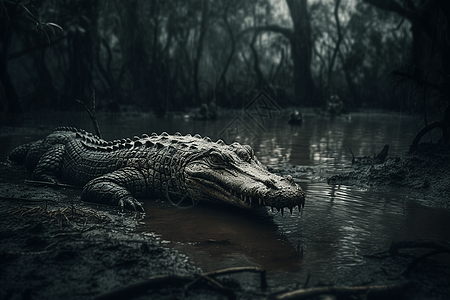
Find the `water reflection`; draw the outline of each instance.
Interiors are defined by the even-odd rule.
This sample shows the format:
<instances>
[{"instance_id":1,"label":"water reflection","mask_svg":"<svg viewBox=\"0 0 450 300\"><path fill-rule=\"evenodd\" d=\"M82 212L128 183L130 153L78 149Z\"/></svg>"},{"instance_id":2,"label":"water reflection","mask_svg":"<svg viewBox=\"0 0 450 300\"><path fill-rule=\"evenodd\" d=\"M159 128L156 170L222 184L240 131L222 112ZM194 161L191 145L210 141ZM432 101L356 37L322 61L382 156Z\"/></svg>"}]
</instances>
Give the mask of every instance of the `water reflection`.
<instances>
[{"instance_id":1,"label":"water reflection","mask_svg":"<svg viewBox=\"0 0 450 300\"><path fill-rule=\"evenodd\" d=\"M277 270L292 271L298 270L301 261L298 250L286 240L285 236L279 234L278 226L274 223L271 217L264 211L250 213L237 209L223 207L200 205L185 209L174 207L171 204L146 200L146 214L145 225L139 229L143 231L156 231L164 240L168 240L184 252L188 252L206 262L202 267L211 271L213 266L221 265L226 266L234 265L238 261L245 261L250 264L260 266L271 271ZM293 219L299 216L293 215Z\"/></svg>"},{"instance_id":2,"label":"water reflection","mask_svg":"<svg viewBox=\"0 0 450 300\"><path fill-rule=\"evenodd\" d=\"M312 183L307 187L308 201L301 219L295 222L290 219L284 219L277 215L273 218L282 231L292 243L302 242L306 249L302 267L310 270L318 267L322 270L334 270L351 267L360 264L364 261L363 255L388 249L391 241L397 240L426 238L449 239L450 233L445 230L450 224L450 215L449 211L426 208L400 194L357 189L350 187L331 187L321 183ZM327 274L320 271L313 271L315 275L320 277Z\"/></svg>"},{"instance_id":3,"label":"water reflection","mask_svg":"<svg viewBox=\"0 0 450 300\"><path fill-rule=\"evenodd\" d=\"M317 165L338 167L342 164L351 161L350 147L356 156L369 156L380 152L386 143L390 145L390 155L399 155L406 152L414 134L413 119L408 116L383 114L379 113L365 114L361 113L331 119L326 117L309 114L305 114L304 121L301 126L290 126L281 120L274 120L267 125L270 129L263 133L261 137L254 146L265 164L272 166L278 166L287 161L292 164L303 165Z\"/></svg>"}]
</instances>

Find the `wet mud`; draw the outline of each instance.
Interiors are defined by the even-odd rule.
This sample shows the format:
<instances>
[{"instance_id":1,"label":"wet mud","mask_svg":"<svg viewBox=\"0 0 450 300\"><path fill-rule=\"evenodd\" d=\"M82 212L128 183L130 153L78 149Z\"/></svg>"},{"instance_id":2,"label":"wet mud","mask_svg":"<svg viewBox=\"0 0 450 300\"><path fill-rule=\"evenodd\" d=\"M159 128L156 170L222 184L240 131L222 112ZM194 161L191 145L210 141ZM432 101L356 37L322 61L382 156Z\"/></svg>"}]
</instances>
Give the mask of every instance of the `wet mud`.
<instances>
[{"instance_id":1,"label":"wet mud","mask_svg":"<svg viewBox=\"0 0 450 300\"><path fill-rule=\"evenodd\" d=\"M0 299L90 299L104 292L149 276L174 273L184 274L198 272L198 268L184 255L174 250L163 247L157 239L150 236L133 233L140 218L132 213L118 214L116 210L105 207L91 207L78 202L77 197L54 189L2 183L0 191L2 198L0 202L0 286Z\"/></svg>"},{"instance_id":2,"label":"wet mud","mask_svg":"<svg viewBox=\"0 0 450 300\"><path fill-rule=\"evenodd\" d=\"M356 161L351 167L351 171L336 175L327 179L329 185L352 185L364 188L385 189L391 189L402 190L411 195L421 200L421 204L432 207L446 208L450 208L450 151L445 147L440 145L423 143L411 150L403 156L387 157L385 162L381 164L373 164L369 161L365 160Z\"/></svg>"}]
</instances>

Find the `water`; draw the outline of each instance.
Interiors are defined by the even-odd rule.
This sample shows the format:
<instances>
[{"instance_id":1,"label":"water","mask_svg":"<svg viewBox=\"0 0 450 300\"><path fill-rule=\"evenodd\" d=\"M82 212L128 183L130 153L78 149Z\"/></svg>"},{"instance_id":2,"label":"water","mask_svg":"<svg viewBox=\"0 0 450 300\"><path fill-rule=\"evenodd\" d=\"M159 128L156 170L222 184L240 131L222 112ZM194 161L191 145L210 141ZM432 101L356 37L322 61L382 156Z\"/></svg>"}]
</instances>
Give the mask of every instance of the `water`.
<instances>
[{"instance_id":1,"label":"water","mask_svg":"<svg viewBox=\"0 0 450 300\"><path fill-rule=\"evenodd\" d=\"M206 271L225 267L253 265L262 267L272 273L276 284L303 282L309 273L315 281L326 278L342 269L350 269L365 262L364 255L388 249L391 241L420 238L449 240L450 213L445 210L432 209L420 205L410 195L388 191L363 190L346 186L330 186L323 181L325 177L345 171L352 157L349 148L357 156L372 155L379 152L386 143L390 146L389 156L404 154L415 133L415 124L412 117L390 113L355 113L335 118L319 117L311 113L306 115L302 126L289 126L285 119L274 119L266 122L264 128L251 127L256 136L252 141L244 132L236 137L239 142L250 142L259 160L268 166L275 168L289 168L293 165L305 166L305 171L295 179L307 193L305 209L300 212L295 210L293 215L268 212L248 213L237 210L198 205L188 209L181 209L161 201L146 201L147 215L139 230L158 237L162 242L187 254ZM144 133L158 132L202 134L215 140L234 118L236 112L231 112L215 122L190 120L182 114L172 114L164 119L157 119L142 113L129 113L124 116L112 115L103 115L98 119L105 139L114 139ZM88 118L83 114L63 114L50 121L43 115L31 116L24 121L24 126L45 128L32 134L17 136L2 135L0 141L3 146L0 153L3 159L14 146L46 135L50 126L61 125L80 126L89 130L91 126Z\"/></svg>"}]
</instances>

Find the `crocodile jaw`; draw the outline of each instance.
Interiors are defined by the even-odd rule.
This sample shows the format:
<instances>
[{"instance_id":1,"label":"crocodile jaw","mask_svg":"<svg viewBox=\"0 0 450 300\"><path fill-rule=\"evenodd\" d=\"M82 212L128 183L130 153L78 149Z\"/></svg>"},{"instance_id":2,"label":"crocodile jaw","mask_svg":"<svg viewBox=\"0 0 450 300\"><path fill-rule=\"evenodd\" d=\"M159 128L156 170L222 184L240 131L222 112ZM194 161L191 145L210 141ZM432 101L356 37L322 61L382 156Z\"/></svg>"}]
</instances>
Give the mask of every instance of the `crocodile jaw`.
<instances>
[{"instance_id":1,"label":"crocodile jaw","mask_svg":"<svg viewBox=\"0 0 450 300\"><path fill-rule=\"evenodd\" d=\"M299 186L295 184L290 176L283 177L270 173L257 159L250 162L242 162L238 165L233 165L228 168L222 169L217 169L211 168L200 162L189 164L185 170L185 178L186 186L192 198L202 201L210 201L226 203L243 208L247 209L266 206L279 210L286 207L292 210L296 206L303 207L305 202L305 194Z\"/></svg>"}]
</instances>

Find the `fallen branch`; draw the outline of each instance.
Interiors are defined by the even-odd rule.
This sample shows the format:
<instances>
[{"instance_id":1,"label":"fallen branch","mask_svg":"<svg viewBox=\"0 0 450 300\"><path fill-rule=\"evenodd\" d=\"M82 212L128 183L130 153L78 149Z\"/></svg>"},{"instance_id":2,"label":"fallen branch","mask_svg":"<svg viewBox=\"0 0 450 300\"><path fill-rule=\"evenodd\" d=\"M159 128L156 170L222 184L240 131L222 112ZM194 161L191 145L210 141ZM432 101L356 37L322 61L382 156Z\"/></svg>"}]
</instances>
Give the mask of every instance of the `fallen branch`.
<instances>
[{"instance_id":1,"label":"fallen branch","mask_svg":"<svg viewBox=\"0 0 450 300\"><path fill-rule=\"evenodd\" d=\"M54 182L41 181L29 180L24 180L25 184L36 185L42 185L55 188L68 188L79 189L82 187L72 185Z\"/></svg>"},{"instance_id":2,"label":"fallen branch","mask_svg":"<svg viewBox=\"0 0 450 300\"><path fill-rule=\"evenodd\" d=\"M149 290L154 288L161 287L169 285L177 285L188 282L193 281L197 279L197 275L187 274L175 274L171 275L166 275L152 276L146 280L131 284L121 288L107 292L102 294L95 299L99 300L108 299L108 300L119 299L131 299L139 296L145 293Z\"/></svg>"},{"instance_id":3,"label":"fallen branch","mask_svg":"<svg viewBox=\"0 0 450 300\"><path fill-rule=\"evenodd\" d=\"M25 202L37 203L42 202L49 202L56 203L57 201L49 199L31 199L16 197L4 197L0 196L0 199L3 200L17 200Z\"/></svg>"},{"instance_id":4,"label":"fallen branch","mask_svg":"<svg viewBox=\"0 0 450 300\"><path fill-rule=\"evenodd\" d=\"M444 253L450 253L450 243L447 241L425 240L411 240L409 241L392 242L391 246L389 250L389 254L393 256L398 254L398 250L404 248L420 248L433 249L434 251L427 253L416 258L408 264L406 268L399 275L409 276L411 272L417 265L428 257Z\"/></svg>"},{"instance_id":5,"label":"fallen branch","mask_svg":"<svg viewBox=\"0 0 450 300\"><path fill-rule=\"evenodd\" d=\"M419 143L423 136L427 133L436 128L440 128L442 131L442 137L445 144L449 143L450 136L449 138L450 133L448 130L448 125L445 119L442 121L437 121L429 124L420 130L416 135L412 142L411 147L412 148L416 147Z\"/></svg>"},{"instance_id":6,"label":"fallen branch","mask_svg":"<svg viewBox=\"0 0 450 300\"><path fill-rule=\"evenodd\" d=\"M340 287L320 287L296 290L275 296L274 299L283 300L304 299L316 296L327 294L331 294L339 297L344 296L348 297L348 296L356 294L365 294L367 299L374 298L382 298L391 297L399 294L411 286L412 282L404 282L400 283L370 286Z\"/></svg>"},{"instance_id":7,"label":"fallen branch","mask_svg":"<svg viewBox=\"0 0 450 300\"><path fill-rule=\"evenodd\" d=\"M389 250L389 255L393 256L398 254L398 250L402 248L425 248L437 250L444 250L448 252L450 252L450 242L445 241L427 240L408 240L410 241L406 241L392 242L392 243Z\"/></svg>"},{"instance_id":8,"label":"fallen branch","mask_svg":"<svg viewBox=\"0 0 450 300\"><path fill-rule=\"evenodd\" d=\"M432 256L444 253L450 253L449 251L445 250L437 250L430 252L420 256L415 259L408 264L407 267L399 274L408 277L413 269L421 262L427 258Z\"/></svg>"},{"instance_id":9,"label":"fallen branch","mask_svg":"<svg viewBox=\"0 0 450 300\"><path fill-rule=\"evenodd\" d=\"M198 274L181 274L163 275L153 276L146 279L102 294L97 297L96 300L109 299L129 299L140 296L149 290L154 288L172 285L188 284L194 281L199 281L199 279L203 279L211 283L223 293L229 297L234 297L234 292L230 289L225 287L212 277L229 274L243 272L253 272L260 273L261 279L261 288L267 288L266 271L256 267L238 267L236 268L231 268Z\"/></svg>"},{"instance_id":10,"label":"fallen branch","mask_svg":"<svg viewBox=\"0 0 450 300\"><path fill-rule=\"evenodd\" d=\"M263 289L267 288L266 273L266 271L262 269L255 267L233 267L235 268L230 268L218 270L210 272L204 274L208 276L214 276L230 274L235 273L245 272L249 272L260 273L260 285L262 289Z\"/></svg>"}]
</instances>

